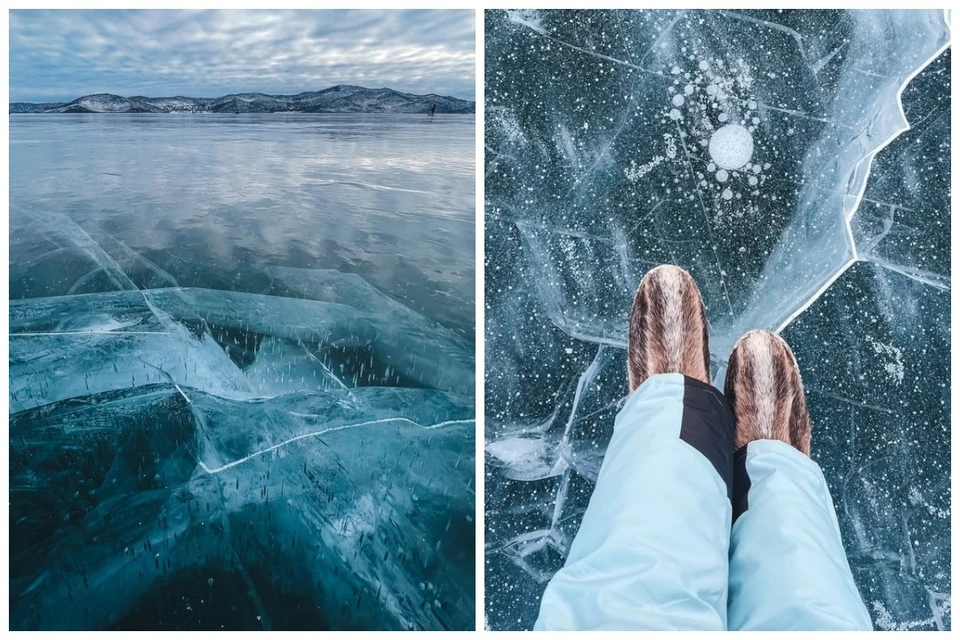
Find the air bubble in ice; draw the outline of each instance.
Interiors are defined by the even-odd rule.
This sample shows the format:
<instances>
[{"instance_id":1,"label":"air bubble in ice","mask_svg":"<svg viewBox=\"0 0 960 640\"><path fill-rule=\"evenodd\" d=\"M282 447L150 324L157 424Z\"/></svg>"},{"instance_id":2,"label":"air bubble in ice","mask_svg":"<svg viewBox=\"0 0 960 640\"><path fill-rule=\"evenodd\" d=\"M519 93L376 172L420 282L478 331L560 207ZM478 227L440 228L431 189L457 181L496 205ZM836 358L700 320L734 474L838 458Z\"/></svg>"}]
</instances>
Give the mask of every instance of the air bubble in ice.
<instances>
[{"instance_id":1,"label":"air bubble in ice","mask_svg":"<svg viewBox=\"0 0 960 640\"><path fill-rule=\"evenodd\" d=\"M684 102L684 97L678 93L678 94L674 95L672 99L672 104L677 107L683 106Z\"/></svg>"},{"instance_id":2,"label":"air bubble in ice","mask_svg":"<svg viewBox=\"0 0 960 640\"><path fill-rule=\"evenodd\" d=\"M717 165L726 169L738 169L751 160L753 149L753 138L750 132L743 126L736 124L728 124L717 130L711 137L709 147L710 157Z\"/></svg>"}]
</instances>

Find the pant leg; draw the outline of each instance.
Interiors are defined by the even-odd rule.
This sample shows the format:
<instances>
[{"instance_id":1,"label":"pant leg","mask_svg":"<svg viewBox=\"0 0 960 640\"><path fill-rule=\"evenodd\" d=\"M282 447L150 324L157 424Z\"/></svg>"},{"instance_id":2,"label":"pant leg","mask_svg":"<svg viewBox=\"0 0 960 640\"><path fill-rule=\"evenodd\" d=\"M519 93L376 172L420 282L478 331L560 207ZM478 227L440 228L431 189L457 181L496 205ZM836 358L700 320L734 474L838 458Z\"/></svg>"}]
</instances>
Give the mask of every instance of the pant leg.
<instances>
[{"instance_id":1,"label":"pant leg","mask_svg":"<svg viewBox=\"0 0 960 640\"><path fill-rule=\"evenodd\" d=\"M731 535L730 558L729 628L739 630L873 630L871 620L856 586L846 557L832 500L821 470L815 462L791 446L778 440L761 440L750 443L735 455L734 509L735 519Z\"/></svg>"},{"instance_id":2,"label":"pant leg","mask_svg":"<svg viewBox=\"0 0 960 640\"><path fill-rule=\"evenodd\" d=\"M631 395L617 417L614 430L588 507L564 566L547 585L535 630L654 629L724 629L726 625L729 534L732 514L733 422L725 397L713 386L677 374L663 374L650 377Z\"/></svg>"}]
</instances>

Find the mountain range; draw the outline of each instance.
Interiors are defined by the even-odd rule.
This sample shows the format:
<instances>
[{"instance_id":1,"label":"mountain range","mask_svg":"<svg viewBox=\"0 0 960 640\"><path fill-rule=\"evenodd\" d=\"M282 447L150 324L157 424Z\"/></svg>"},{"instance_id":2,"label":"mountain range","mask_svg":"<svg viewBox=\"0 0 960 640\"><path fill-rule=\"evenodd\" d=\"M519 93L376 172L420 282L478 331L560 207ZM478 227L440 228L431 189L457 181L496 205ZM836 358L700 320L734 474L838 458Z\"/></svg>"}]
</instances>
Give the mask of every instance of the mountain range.
<instances>
[{"instance_id":1,"label":"mountain range","mask_svg":"<svg viewBox=\"0 0 960 640\"><path fill-rule=\"evenodd\" d=\"M10 103L10 114L38 113L263 113L286 112L319 113L428 113L435 104L437 113L475 113L475 102L435 94L417 95L399 92L388 88L371 89L358 86L338 85L319 91L305 92L294 95L272 95L260 93L231 94L216 98L193 98L180 96L161 98L151 98L140 96L126 97L110 94L97 94L85 96L63 103Z\"/></svg>"}]
</instances>

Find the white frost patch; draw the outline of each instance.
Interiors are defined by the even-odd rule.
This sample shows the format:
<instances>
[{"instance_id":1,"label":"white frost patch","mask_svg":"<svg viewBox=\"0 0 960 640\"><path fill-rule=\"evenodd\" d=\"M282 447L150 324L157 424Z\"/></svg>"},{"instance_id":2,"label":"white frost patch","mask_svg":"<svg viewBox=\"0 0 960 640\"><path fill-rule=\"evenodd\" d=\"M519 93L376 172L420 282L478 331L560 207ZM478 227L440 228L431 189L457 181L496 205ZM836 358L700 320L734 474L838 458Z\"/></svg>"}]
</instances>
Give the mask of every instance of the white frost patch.
<instances>
[{"instance_id":1,"label":"white frost patch","mask_svg":"<svg viewBox=\"0 0 960 640\"><path fill-rule=\"evenodd\" d=\"M919 490L915 487L910 487L908 494L908 499L911 505L915 507L923 507L932 516L944 519L948 519L950 516L950 510L939 508L926 502Z\"/></svg>"},{"instance_id":2,"label":"white frost patch","mask_svg":"<svg viewBox=\"0 0 960 640\"><path fill-rule=\"evenodd\" d=\"M934 617L919 620L900 622L895 621L892 615L885 607L881 601L874 600L871 605L875 615L874 621L878 628L885 631L909 631L920 627L924 627L937 623ZM941 617L946 613L950 611L950 600L945 600L937 605L938 613Z\"/></svg>"},{"instance_id":3,"label":"white frost patch","mask_svg":"<svg viewBox=\"0 0 960 640\"><path fill-rule=\"evenodd\" d=\"M651 161L642 165L637 165L635 161L631 159L630 167L624 169L625 177L631 182L636 182L646 175L666 159L662 156L657 155Z\"/></svg>"},{"instance_id":4,"label":"white frost patch","mask_svg":"<svg viewBox=\"0 0 960 640\"><path fill-rule=\"evenodd\" d=\"M676 158L677 152L676 140L674 138L672 134L666 133L663 136L665 143L665 151L667 158L672 159Z\"/></svg>"},{"instance_id":5,"label":"white frost patch","mask_svg":"<svg viewBox=\"0 0 960 640\"><path fill-rule=\"evenodd\" d=\"M922 496L919 491L916 487L910 487L908 494L908 498L911 504L915 506L923 501Z\"/></svg>"},{"instance_id":6,"label":"white frost patch","mask_svg":"<svg viewBox=\"0 0 960 640\"><path fill-rule=\"evenodd\" d=\"M502 135L511 143L526 145L527 141L524 133L517 120L515 115L511 110L502 107L494 109L490 109L487 115L487 121L489 126L497 127Z\"/></svg>"},{"instance_id":7,"label":"white frost patch","mask_svg":"<svg viewBox=\"0 0 960 640\"><path fill-rule=\"evenodd\" d=\"M565 261L575 279L582 286L587 286L587 281L581 268L581 262L579 259L582 254L578 243L575 239L565 235L560 235L557 240L560 249L564 255Z\"/></svg>"},{"instance_id":8,"label":"white frost patch","mask_svg":"<svg viewBox=\"0 0 960 640\"><path fill-rule=\"evenodd\" d=\"M743 126L736 124L730 124L722 127L715 132L710 139L709 148L710 157L718 166L732 170L742 167L751 160L754 146L752 134Z\"/></svg>"},{"instance_id":9,"label":"white frost patch","mask_svg":"<svg viewBox=\"0 0 960 640\"><path fill-rule=\"evenodd\" d=\"M343 540L353 542L353 539L358 539L361 534L371 533L375 530L378 519L376 515L376 506L372 495L368 493L363 495L357 499L343 517L333 522L333 528L341 536Z\"/></svg>"},{"instance_id":10,"label":"white frost patch","mask_svg":"<svg viewBox=\"0 0 960 640\"><path fill-rule=\"evenodd\" d=\"M485 448L486 452L497 460L505 467L504 474L507 478L518 479L535 479L549 477L554 474L553 464L551 460L551 454L552 446L544 440L531 438L517 437L508 437L488 444Z\"/></svg>"},{"instance_id":11,"label":"white frost patch","mask_svg":"<svg viewBox=\"0 0 960 640\"><path fill-rule=\"evenodd\" d=\"M659 165L668 159L675 159L677 155L677 149L676 140L672 134L667 133L663 135L665 146L665 151L666 157L659 155L654 156L649 162L641 165L637 165L635 160L631 160L629 167L624 169L624 173L627 179L631 182L636 182L642 178Z\"/></svg>"},{"instance_id":12,"label":"white frost patch","mask_svg":"<svg viewBox=\"0 0 960 640\"><path fill-rule=\"evenodd\" d=\"M537 10L506 10L507 17L509 21L525 26L538 33L546 35L547 31L543 28L542 23L545 17L541 11Z\"/></svg>"},{"instance_id":13,"label":"white frost patch","mask_svg":"<svg viewBox=\"0 0 960 640\"><path fill-rule=\"evenodd\" d=\"M888 360L884 363L883 367L885 371L895 382L898 386L903 382L905 370L902 355L902 350L895 346L881 342L871 336L867 335L866 338L877 355L885 356Z\"/></svg>"}]
</instances>

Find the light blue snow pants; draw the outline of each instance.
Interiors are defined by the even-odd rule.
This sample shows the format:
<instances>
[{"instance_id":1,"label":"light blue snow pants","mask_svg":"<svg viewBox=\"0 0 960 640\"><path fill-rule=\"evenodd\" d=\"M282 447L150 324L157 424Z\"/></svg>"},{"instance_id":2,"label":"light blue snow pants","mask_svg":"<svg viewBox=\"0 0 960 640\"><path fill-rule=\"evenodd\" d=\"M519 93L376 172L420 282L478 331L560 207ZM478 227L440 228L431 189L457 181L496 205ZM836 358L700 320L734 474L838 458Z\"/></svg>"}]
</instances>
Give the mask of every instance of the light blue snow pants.
<instances>
[{"instance_id":1,"label":"light blue snow pants","mask_svg":"<svg viewBox=\"0 0 960 640\"><path fill-rule=\"evenodd\" d=\"M772 440L755 441L734 454L733 447L733 419L724 396L714 387L678 374L663 374L650 377L630 396L619 414L591 499L564 566L549 583L542 599L536 630L743 630L872 630L871 620L852 578L829 491L818 465L788 444Z\"/></svg>"}]
</instances>

